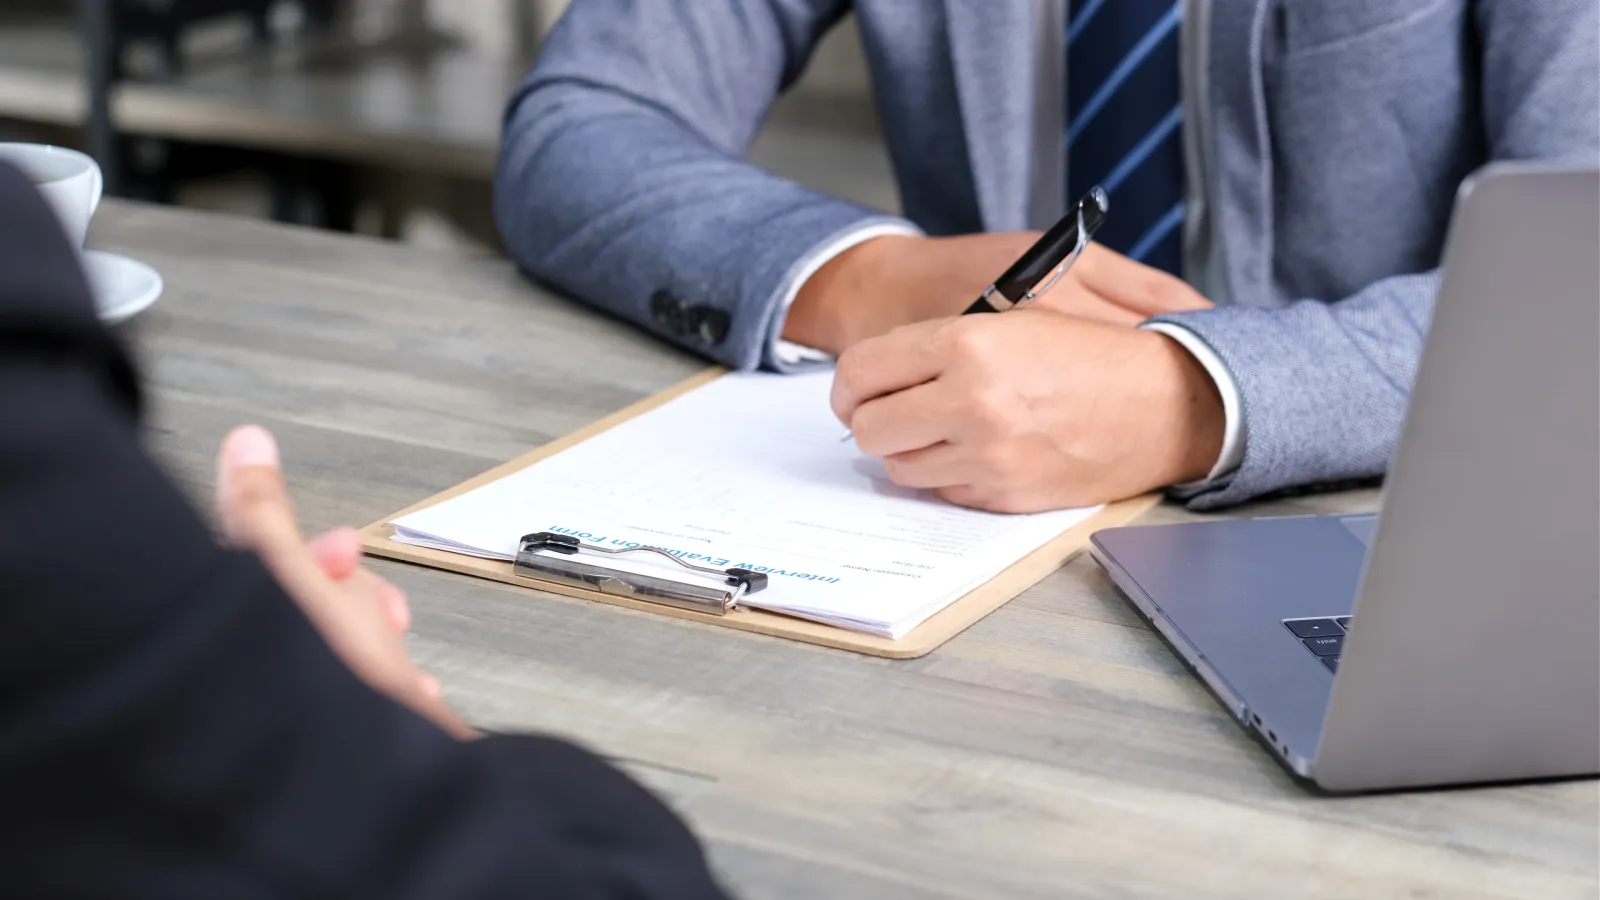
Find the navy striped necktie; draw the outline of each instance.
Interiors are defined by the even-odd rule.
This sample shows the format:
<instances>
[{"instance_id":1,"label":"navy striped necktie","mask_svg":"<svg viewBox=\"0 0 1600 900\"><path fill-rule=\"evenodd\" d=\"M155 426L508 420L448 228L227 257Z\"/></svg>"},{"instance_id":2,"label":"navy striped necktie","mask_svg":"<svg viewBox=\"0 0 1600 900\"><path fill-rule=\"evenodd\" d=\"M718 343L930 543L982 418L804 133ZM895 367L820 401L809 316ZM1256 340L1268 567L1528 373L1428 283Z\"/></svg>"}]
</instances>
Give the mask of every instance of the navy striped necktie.
<instances>
[{"instance_id":1,"label":"navy striped necktie","mask_svg":"<svg viewBox=\"0 0 1600 900\"><path fill-rule=\"evenodd\" d=\"M1067 37L1067 148L1069 206L1097 183L1109 194L1110 213L1095 240L1112 249L1173 274L1180 274L1184 207L1180 58L1181 0L1072 0Z\"/></svg>"}]
</instances>

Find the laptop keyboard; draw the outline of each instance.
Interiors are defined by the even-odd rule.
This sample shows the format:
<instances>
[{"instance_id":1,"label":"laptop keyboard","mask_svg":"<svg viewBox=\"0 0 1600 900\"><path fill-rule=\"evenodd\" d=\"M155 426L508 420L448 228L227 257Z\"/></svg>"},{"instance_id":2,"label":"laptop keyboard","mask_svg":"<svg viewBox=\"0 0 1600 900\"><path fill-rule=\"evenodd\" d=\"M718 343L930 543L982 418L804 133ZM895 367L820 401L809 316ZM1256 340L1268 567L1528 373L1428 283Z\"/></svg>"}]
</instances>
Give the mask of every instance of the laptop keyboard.
<instances>
[{"instance_id":1,"label":"laptop keyboard","mask_svg":"<svg viewBox=\"0 0 1600 900\"><path fill-rule=\"evenodd\" d=\"M1286 619L1282 622L1296 638L1332 672L1336 673L1345 638L1351 626L1351 616Z\"/></svg>"}]
</instances>

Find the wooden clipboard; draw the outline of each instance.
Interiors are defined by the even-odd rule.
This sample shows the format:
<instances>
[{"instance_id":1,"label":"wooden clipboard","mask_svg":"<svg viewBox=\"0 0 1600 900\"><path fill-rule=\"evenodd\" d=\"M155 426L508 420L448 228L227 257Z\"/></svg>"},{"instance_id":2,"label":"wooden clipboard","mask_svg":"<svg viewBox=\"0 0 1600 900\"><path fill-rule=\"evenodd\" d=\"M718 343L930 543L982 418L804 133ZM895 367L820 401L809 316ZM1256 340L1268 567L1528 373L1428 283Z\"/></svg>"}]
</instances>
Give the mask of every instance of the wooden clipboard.
<instances>
[{"instance_id":1,"label":"wooden clipboard","mask_svg":"<svg viewBox=\"0 0 1600 900\"><path fill-rule=\"evenodd\" d=\"M727 372L715 367L482 474L365 527L360 532L364 549L374 555L525 587L532 593L548 592L737 629L881 657L903 659L925 655L1039 581L1087 547L1091 532L1126 524L1160 501L1154 493L1114 503L1043 545L936 614L899 639L886 638L765 611L740 609L721 616L547 582L537 582L513 574L512 564L393 542L390 522L455 497L538 462L707 383Z\"/></svg>"}]
</instances>

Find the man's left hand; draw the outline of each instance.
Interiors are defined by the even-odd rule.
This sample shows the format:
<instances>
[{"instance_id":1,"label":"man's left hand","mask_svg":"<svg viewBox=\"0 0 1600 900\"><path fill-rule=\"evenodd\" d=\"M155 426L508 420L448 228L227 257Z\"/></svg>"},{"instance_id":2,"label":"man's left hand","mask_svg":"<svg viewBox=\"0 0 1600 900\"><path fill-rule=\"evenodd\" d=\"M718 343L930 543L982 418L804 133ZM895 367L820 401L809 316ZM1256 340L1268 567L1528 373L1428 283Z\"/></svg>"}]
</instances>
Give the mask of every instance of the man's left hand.
<instances>
[{"instance_id":1,"label":"man's left hand","mask_svg":"<svg viewBox=\"0 0 1600 900\"><path fill-rule=\"evenodd\" d=\"M1218 457L1226 424L1220 398L1208 373L1184 348L1159 333L1106 324L1041 308L922 322L858 344L841 356L832 392L833 409L864 452L882 457L889 476L902 486L933 489L953 503L1001 512L1030 512L1106 502L1205 477Z\"/></svg>"}]
</instances>

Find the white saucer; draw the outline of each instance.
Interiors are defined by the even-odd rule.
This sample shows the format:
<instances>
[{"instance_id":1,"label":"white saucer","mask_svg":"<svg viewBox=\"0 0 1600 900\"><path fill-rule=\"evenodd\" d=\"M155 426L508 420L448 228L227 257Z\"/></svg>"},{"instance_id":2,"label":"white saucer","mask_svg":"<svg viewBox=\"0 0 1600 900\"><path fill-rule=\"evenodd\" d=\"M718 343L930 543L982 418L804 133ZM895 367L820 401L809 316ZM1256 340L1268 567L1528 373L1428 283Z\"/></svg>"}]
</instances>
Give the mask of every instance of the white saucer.
<instances>
[{"instance_id":1,"label":"white saucer","mask_svg":"<svg viewBox=\"0 0 1600 900\"><path fill-rule=\"evenodd\" d=\"M148 265L126 257L102 251L87 250L83 253L86 272L95 297L100 319L109 324L118 324L131 318L152 305L161 295L163 288L162 278Z\"/></svg>"}]
</instances>

